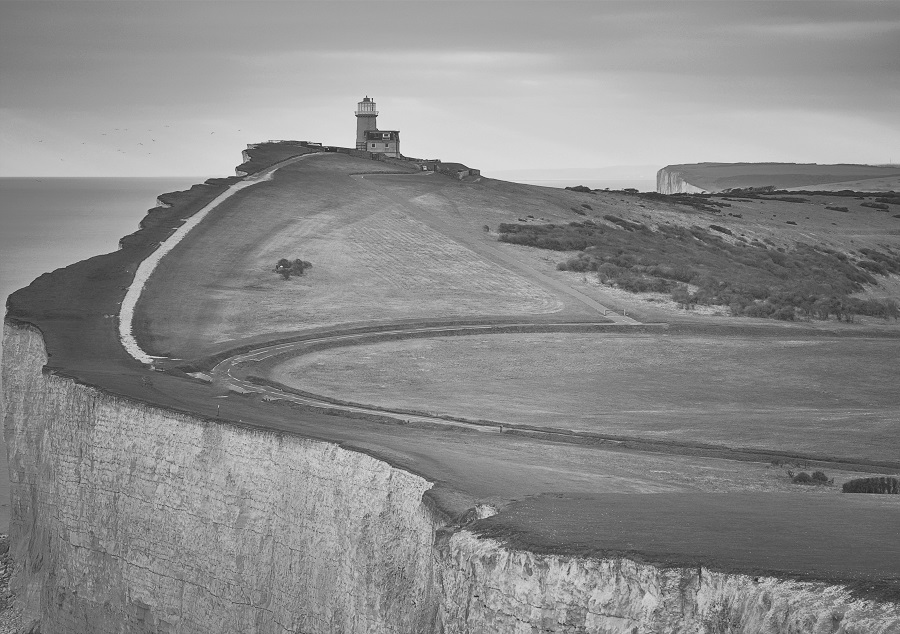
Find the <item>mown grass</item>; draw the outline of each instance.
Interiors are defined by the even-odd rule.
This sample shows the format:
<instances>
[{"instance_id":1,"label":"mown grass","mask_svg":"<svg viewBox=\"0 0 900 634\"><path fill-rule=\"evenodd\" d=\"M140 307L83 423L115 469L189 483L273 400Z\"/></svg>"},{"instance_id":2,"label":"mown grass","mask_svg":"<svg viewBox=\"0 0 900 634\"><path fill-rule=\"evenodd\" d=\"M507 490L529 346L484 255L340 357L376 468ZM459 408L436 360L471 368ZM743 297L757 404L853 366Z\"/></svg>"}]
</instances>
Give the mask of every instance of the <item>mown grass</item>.
<instances>
[{"instance_id":1,"label":"mown grass","mask_svg":"<svg viewBox=\"0 0 900 634\"><path fill-rule=\"evenodd\" d=\"M220 205L162 261L144 289L137 311L136 335L146 350L186 358L207 354L211 347L227 341L343 323L422 318L443 318L487 315L546 314L558 310L562 303L555 296L525 276L486 259L467 244L422 221L391 185L380 187L350 176L361 172L396 171L380 162L331 153L297 162L278 171L273 179L242 191ZM280 257L300 255L314 266L302 275L283 280L271 270ZM407 186L421 195L441 182L410 175Z\"/></svg>"},{"instance_id":2,"label":"mown grass","mask_svg":"<svg viewBox=\"0 0 900 634\"><path fill-rule=\"evenodd\" d=\"M390 408L414 410L508 423L665 440L706 442L723 446L791 451L800 454L858 459L897 460L900 444L893 431L900 408L900 398L894 392L893 368L900 348L899 340L744 338L718 336L560 334L474 335L460 338L395 341L318 352L277 363L268 377L313 393Z\"/></svg>"}]
</instances>

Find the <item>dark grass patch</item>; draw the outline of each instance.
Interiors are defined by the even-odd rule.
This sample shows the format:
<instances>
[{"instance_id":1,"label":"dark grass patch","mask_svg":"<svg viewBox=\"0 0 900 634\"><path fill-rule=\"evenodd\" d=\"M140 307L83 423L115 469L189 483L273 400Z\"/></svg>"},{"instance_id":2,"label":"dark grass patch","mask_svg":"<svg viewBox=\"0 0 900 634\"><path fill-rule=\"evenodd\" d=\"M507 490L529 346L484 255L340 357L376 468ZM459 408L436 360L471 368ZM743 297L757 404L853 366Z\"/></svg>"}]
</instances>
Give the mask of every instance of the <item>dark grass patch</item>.
<instances>
[{"instance_id":1,"label":"dark grass patch","mask_svg":"<svg viewBox=\"0 0 900 634\"><path fill-rule=\"evenodd\" d=\"M558 264L557 269L581 272L596 272L601 282L613 284L633 292L670 292L673 300L686 307L699 304L725 306L734 315L785 320L835 318L851 322L856 314L896 319L900 312L894 301L859 300L850 296L877 281L874 276L900 272L900 254L889 249L885 252L866 248L860 249L861 261L853 262L844 254L831 249L798 243L790 251L757 241L730 243L719 235L725 227L712 225L709 230L697 226L686 228L679 225L661 224L654 228L607 213L603 218L626 231L590 221L536 226L502 223L498 229L500 241L559 251L574 250L582 252ZM690 290L685 284L697 286L698 290Z\"/></svg>"},{"instance_id":2,"label":"dark grass patch","mask_svg":"<svg viewBox=\"0 0 900 634\"><path fill-rule=\"evenodd\" d=\"M553 554L599 557L622 556L670 567L703 567L725 572L850 583L860 592L900 602L900 542L896 539L900 516L900 508L879 498L852 498L844 496L761 493L704 494L700 493L610 494L587 495L546 495L515 502L498 514L470 525L477 534L502 541L515 548Z\"/></svg>"},{"instance_id":3,"label":"dark grass patch","mask_svg":"<svg viewBox=\"0 0 900 634\"><path fill-rule=\"evenodd\" d=\"M794 196L766 196L762 199L767 200L784 202L793 203L806 203L810 202L808 199L800 197Z\"/></svg>"},{"instance_id":4,"label":"dark grass patch","mask_svg":"<svg viewBox=\"0 0 900 634\"><path fill-rule=\"evenodd\" d=\"M724 198L717 200L712 194L688 194L684 193L674 194L664 194L653 192L645 192L637 194L640 199L658 202L663 202L672 203L695 210L717 214L724 208L732 207L730 203L721 201L730 199Z\"/></svg>"},{"instance_id":5,"label":"dark grass patch","mask_svg":"<svg viewBox=\"0 0 900 634\"><path fill-rule=\"evenodd\" d=\"M854 479L843 484L842 489L843 493L895 494L900 494L900 480L896 477L870 477L868 478Z\"/></svg>"}]
</instances>

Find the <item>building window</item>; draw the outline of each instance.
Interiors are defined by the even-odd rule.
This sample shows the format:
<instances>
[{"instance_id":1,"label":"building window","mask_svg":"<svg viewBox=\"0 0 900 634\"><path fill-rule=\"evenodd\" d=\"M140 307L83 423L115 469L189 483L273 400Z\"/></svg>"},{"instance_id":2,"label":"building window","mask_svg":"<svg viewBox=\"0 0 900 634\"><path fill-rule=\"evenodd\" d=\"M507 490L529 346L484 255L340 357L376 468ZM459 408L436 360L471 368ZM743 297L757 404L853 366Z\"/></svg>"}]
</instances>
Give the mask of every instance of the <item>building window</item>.
<instances>
[{"instance_id":1,"label":"building window","mask_svg":"<svg viewBox=\"0 0 900 634\"><path fill-rule=\"evenodd\" d=\"M371 146L372 149L375 149L376 145L375 143L372 143Z\"/></svg>"}]
</instances>

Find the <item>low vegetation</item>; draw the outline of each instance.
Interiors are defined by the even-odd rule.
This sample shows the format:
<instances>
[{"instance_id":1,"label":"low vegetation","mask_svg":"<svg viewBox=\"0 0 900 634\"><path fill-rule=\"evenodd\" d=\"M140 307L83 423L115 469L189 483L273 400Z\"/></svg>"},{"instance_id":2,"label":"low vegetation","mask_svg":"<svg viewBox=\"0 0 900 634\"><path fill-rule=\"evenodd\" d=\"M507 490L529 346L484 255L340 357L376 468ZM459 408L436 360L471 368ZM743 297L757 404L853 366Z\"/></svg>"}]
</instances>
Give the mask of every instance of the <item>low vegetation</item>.
<instances>
[{"instance_id":1,"label":"low vegetation","mask_svg":"<svg viewBox=\"0 0 900 634\"><path fill-rule=\"evenodd\" d=\"M843 484L842 489L843 493L863 493L886 494L900 494L900 480L896 477L870 477L851 480Z\"/></svg>"},{"instance_id":2,"label":"low vegetation","mask_svg":"<svg viewBox=\"0 0 900 634\"><path fill-rule=\"evenodd\" d=\"M283 279L287 280L292 276L298 276L303 275L304 271L312 267L311 263L300 259L296 259L292 261L282 257L275 265L274 270L278 274L282 275Z\"/></svg>"},{"instance_id":3,"label":"low vegetation","mask_svg":"<svg viewBox=\"0 0 900 634\"><path fill-rule=\"evenodd\" d=\"M504 242L560 251L581 251L577 255L559 263L557 269L584 272L596 272L600 281L633 292L665 292L685 308L700 304L727 306L732 315L781 319L836 319L850 321L857 315L896 319L900 312L894 300L863 300L850 296L876 281L875 275L900 274L900 252L861 248L858 261L831 249L799 243L787 250L737 236L735 241L731 230L712 224L709 229L663 224L653 227L606 213L602 218L613 226L590 220L562 225L502 224L498 227L499 239Z\"/></svg>"},{"instance_id":4,"label":"low vegetation","mask_svg":"<svg viewBox=\"0 0 900 634\"><path fill-rule=\"evenodd\" d=\"M811 476L808 472L801 472L796 474L792 471L788 471L788 474L793 484L816 485L828 485L833 484L833 478L829 479L825 473L821 471L814 471Z\"/></svg>"}]
</instances>

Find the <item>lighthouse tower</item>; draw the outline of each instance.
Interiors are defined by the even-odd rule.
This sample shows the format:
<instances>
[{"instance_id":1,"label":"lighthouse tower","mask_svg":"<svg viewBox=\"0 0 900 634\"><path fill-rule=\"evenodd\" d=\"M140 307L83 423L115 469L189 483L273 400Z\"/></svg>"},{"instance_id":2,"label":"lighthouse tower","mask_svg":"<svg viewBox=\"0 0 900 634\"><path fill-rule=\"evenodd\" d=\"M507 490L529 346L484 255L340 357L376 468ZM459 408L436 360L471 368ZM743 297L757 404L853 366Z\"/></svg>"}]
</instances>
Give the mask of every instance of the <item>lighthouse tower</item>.
<instances>
[{"instance_id":1,"label":"lighthouse tower","mask_svg":"<svg viewBox=\"0 0 900 634\"><path fill-rule=\"evenodd\" d=\"M357 118L357 124L356 147L359 150L366 150L366 132L377 130L376 120L378 115L375 102L367 96L360 102L358 102L358 107L355 114Z\"/></svg>"}]
</instances>

